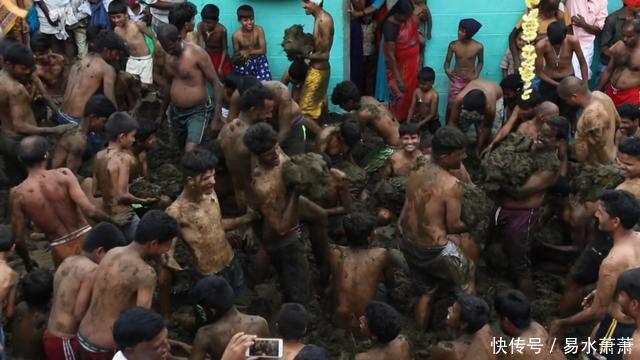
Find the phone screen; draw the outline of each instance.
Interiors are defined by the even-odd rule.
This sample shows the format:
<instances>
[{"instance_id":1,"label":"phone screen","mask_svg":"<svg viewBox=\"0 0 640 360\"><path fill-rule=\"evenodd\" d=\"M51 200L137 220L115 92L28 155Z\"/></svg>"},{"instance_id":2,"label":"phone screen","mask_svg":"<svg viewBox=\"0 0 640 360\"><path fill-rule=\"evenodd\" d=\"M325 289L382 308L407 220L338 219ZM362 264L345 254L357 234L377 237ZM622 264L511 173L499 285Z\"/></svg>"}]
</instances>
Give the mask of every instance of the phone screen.
<instances>
[{"instance_id":1,"label":"phone screen","mask_svg":"<svg viewBox=\"0 0 640 360\"><path fill-rule=\"evenodd\" d=\"M282 339L261 339L259 338L255 340L255 344L249 349L249 356L276 357L281 357L282 343Z\"/></svg>"}]
</instances>

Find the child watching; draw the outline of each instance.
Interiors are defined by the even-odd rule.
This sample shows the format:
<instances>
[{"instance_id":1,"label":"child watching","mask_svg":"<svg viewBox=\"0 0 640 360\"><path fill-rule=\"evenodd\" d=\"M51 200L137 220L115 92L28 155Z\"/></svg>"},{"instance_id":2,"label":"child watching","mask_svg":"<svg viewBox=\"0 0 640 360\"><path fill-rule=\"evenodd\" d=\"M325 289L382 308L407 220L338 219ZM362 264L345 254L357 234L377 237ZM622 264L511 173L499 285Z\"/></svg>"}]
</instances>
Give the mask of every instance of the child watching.
<instances>
[{"instance_id":1,"label":"child watching","mask_svg":"<svg viewBox=\"0 0 640 360\"><path fill-rule=\"evenodd\" d=\"M456 97L466 86L470 82L478 78L483 67L484 50L482 44L472 39L482 26L479 22L474 19L464 19L459 22L458 36L458 40L451 42L449 46L447 55L444 66L445 71L451 82L448 97L448 103L451 104ZM455 55L455 68L451 70L451 60Z\"/></svg>"},{"instance_id":2,"label":"child watching","mask_svg":"<svg viewBox=\"0 0 640 360\"><path fill-rule=\"evenodd\" d=\"M517 69L515 69L515 63L511 49L507 48L501 63L501 67L503 75L503 79L510 75L513 75L517 73ZM522 48L524 47L525 43L522 37L522 29L516 29L516 39L515 43L517 52L516 54L518 58L518 63L522 62L520 58L521 58Z\"/></svg>"},{"instance_id":3,"label":"child watching","mask_svg":"<svg viewBox=\"0 0 640 360\"><path fill-rule=\"evenodd\" d=\"M630 137L640 137L640 129L639 125L640 119L640 108L636 105L628 103L620 106L617 109L621 119L619 127L616 133L616 144L620 144L626 139Z\"/></svg>"},{"instance_id":4,"label":"child watching","mask_svg":"<svg viewBox=\"0 0 640 360\"><path fill-rule=\"evenodd\" d=\"M168 18L169 24L176 26L176 27L180 33L181 38L185 41L193 44L200 45L201 41L199 40L198 35L194 30L195 22L195 17L197 13L197 8L193 3L186 1L188 2L180 3L169 11Z\"/></svg>"},{"instance_id":5,"label":"child watching","mask_svg":"<svg viewBox=\"0 0 640 360\"><path fill-rule=\"evenodd\" d=\"M202 39L204 47L210 57L214 67L217 72L219 77L223 78L232 71L231 63L227 51L227 30L225 26L219 23L219 9L216 5L208 4L203 7L201 13L202 21L198 26L199 37Z\"/></svg>"},{"instance_id":6,"label":"child watching","mask_svg":"<svg viewBox=\"0 0 640 360\"><path fill-rule=\"evenodd\" d=\"M242 75L251 75L262 81L269 81L272 79L266 54L266 45L264 29L261 26L255 25L254 11L252 7L248 5L242 5L237 10L238 20L242 27L234 33L232 38L234 50L234 57L238 57L240 63L233 66L235 72Z\"/></svg>"},{"instance_id":7,"label":"child watching","mask_svg":"<svg viewBox=\"0 0 640 360\"><path fill-rule=\"evenodd\" d=\"M433 87L435 79L435 71L429 67L424 67L418 74L419 85L414 92L409 112L409 116L410 122L416 123L420 132L427 131L433 135L440 126L438 110L439 102L439 94Z\"/></svg>"},{"instance_id":8,"label":"child watching","mask_svg":"<svg viewBox=\"0 0 640 360\"><path fill-rule=\"evenodd\" d=\"M3 304L0 308L0 316L10 319L14 316L16 293L16 289L19 279L18 273L11 268L7 263L7 259L10 253L14 251L15 245L12 233L8 225L0 225L0 279L2 279L0 289L0 303ZM2 324L0 324L0 359L3 360L7 359L6 352L6 338Z\"/></svg>"}]
</instances>

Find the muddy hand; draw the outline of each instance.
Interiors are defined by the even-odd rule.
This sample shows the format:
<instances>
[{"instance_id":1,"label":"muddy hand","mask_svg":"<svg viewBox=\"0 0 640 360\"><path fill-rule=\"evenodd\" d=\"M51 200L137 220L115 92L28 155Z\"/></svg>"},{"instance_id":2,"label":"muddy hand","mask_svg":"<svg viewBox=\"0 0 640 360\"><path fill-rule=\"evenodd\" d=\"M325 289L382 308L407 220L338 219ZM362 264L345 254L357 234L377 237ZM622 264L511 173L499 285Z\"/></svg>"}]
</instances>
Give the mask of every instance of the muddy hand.
<instances>
[{"instance_id":1,"label":"muddy hand","mask_svg":"<svg viewBox=\"0 0 640 360\"><path fill-rule=\"evenodd\" d=\"M63 125L60 125L53 128L54 133L58 135L60 135L64 133L69 130L78 126L77 124L67 124Z\"/></svg>"},{"instance_id":2,"label":"muddy hand","mask_svg":"<svg viewBox=\"0 0 640 360\"><path fill-rule=\"evenodd\" d=\"M124 226L130 223L135 214L136 213L132 210L128 210L126 211L112 216L112 223L120 227Z\"/></svg>"}]
</instances>

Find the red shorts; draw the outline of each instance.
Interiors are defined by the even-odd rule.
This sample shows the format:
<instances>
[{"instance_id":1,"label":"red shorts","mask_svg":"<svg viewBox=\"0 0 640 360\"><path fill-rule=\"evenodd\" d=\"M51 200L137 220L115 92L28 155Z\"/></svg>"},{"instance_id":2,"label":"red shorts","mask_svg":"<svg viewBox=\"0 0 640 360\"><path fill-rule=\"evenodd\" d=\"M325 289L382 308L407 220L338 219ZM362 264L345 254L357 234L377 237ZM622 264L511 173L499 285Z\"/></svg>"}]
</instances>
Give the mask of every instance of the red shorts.
<instances>
[{"instance_id":1,"label":"red shorts","mask_svg":"<svg viewBox=\"0 0 640 360\"><path fill-rule=\"evenodd\" d=\"M222 60L222 53L220 52L208 52L209 55L215 70L217 72L220 66L220 64ZM228 56L225 59L225 63L223 64L221 73L218 73L220 74L218 75L223 77L232 72L232 65ZM221 79L222 82L225 79Z\"/></svg>"},{"instance_id":2,"label":"red shorts","mask_svg":"<svg viewBox=\"0 0 640 360\"><path fill-rule=\"evenodd\" d=\"M636 87L627 89L618 89L614 88L610 83L606 89L606 93L613 101L616 107L627 103L635 105L640 105L640 87Z\"/></svg>"},{"instance_id":3,"label":"red shorts","mask_svg":"<svg viewBox=\"0 0 640 360\"><path fill-rule=\"evenodd\" d=\"M80 360L79 353L81 346L76 337L68 338L64 338L53 335L47 330L46 330L43 337L44 347L47 360Z\"/></svg>"}]
</instances>

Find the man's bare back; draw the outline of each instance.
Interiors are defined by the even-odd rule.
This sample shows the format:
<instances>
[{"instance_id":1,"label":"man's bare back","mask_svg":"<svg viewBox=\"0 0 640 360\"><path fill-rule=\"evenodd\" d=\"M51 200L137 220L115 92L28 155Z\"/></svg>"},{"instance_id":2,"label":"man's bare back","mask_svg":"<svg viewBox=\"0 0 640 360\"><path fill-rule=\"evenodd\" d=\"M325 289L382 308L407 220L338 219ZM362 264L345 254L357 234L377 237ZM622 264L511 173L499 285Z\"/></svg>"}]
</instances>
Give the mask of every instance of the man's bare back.
<instances>
[{"instance_id":1,"label":"man's bare back","mask_svg":"<svg viewBox=\"0 0 640 360\"><path fill-rule=\"evenodd\" d=\"M99 56L94 54L86 57L75 62L70 69L61 110L67 115L77 118L81 118L84 114L85 107L89 99L94 95L100 91L116 105L114 86L116 78L116 70Z\"/></svg>"},{"instance_id":2,"label":"man's bare back","mask_svg":"<svg viewBox=\"0 0 640 360\"><path fill-rule=\"evenodd\" d=\"M251 155L242 140L243 135L249 127L249 124L239 119L235 119L224 125L219 134L218 138L225 157L227 166L232 177L236 198L238 205L245 206L248 199L246 193L250 190L251 178Z\"/></svg>"},{"instance_id":3,"label":"man's bare back","mask_svg":"<svg viewBox=\"0 0 640 360\"><path fill-rule=\"evenodd\" d=\"M99 152L96 156L96 160L94 166L94 176L93 178L94 196L101 196L103 200L103 207L104 211L111 215L123 212L128 211L130 207L117 203L120 191L118 182L120 177L125 176L129 178L127 184L134 180L135 172L130 170L138 163L136 159L130 152L122 150L113 150L108 148Z\"/></svg>"},{"instance_id":4,"label":"man's bare back","mask_svg":"<svg viewBox=\"0 0 640 360\"><path fill-rule=\"evenodd\" d=\"M189 359L192 360L205 360L205 355L209 355L213 359L219 359L223 353L232 336L238 332L242 332L264 338L269 336L269 328L266 320L261 317L248 315L240 313L231 309L233 313L218 320L214 323L200 328L198 331L194 340L194 348L198 349L197 354L193 352Z\"/></svg>"},{"instance_id":5,"label":"man's bare back","mask_svg":"<svg viewBox=\"0 0 640 360\"><path fill-rule=\"evenodd\" d=\"M407 338L401 335L390 342L383 347L375 347L364 353L360 353L356 355L355 360L407 360L412 359L411 346Z\"/></svg>"},{"instance_id":6,"label":"man's bare back","mask_svg":"<svg viewBox=\"0 0 640 360\"><path fill-rule=\"evenodd\" d=\"M390 112L388 108L372 97L361 97L361 107L357 112L358 121L364 126L369 127L381 137L382 137L387 145L395 147L400 145L399 124Z\"/></svg>"}]
</instances>

